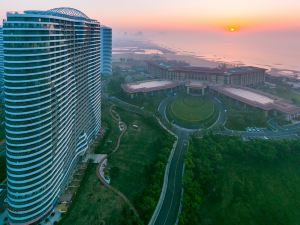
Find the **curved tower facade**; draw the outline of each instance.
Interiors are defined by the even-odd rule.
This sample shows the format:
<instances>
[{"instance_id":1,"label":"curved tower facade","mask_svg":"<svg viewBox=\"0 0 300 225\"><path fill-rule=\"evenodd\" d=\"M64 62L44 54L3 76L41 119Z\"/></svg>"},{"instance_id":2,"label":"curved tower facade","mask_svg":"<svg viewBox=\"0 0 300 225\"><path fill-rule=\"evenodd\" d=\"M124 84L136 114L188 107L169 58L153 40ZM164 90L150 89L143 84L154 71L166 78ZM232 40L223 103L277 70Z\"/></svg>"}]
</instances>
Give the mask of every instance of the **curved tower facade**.
<instances>
[{"instance_id":1,"label":"curved tower facade","mask_svg":"<svg viewBox=\"0 0 300 225\"><path fill-rule=\"evenodd\" d=\"M101 125L101 91L100 68L100 24L76 9L68 8L58 8L46 11L26 11L22 13L8 13L3 25L4 43L4 85L7 156L7 191L9 219L12 224L30 224L40 220L50 213L55 205L81 155L86 151L100 129Z\"/></svg>"}]
</instances>

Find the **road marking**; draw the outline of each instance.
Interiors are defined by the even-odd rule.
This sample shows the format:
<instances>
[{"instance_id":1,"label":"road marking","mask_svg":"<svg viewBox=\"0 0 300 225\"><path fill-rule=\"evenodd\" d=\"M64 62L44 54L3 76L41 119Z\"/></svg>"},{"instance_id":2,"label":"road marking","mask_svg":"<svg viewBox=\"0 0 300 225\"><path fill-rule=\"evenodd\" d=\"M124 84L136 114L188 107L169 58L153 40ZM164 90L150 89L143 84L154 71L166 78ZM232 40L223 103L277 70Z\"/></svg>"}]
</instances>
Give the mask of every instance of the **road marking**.
<instances>
[{"instance_id":1,"label":"road marking","mask_svg":"<svg viewBox=\"0 0 300 225\"><path fill-rule=\"evenodd\" d=\"M173 177L175 177L173 185L173 189L171 201L170 207L169 207L167 215L165 220L164 221L163 225L165 225L169 216L170 210L171 210L174 197L175 192L176 180L177 170L179 162L179 161L181 158L182 150L184 149L183 146L184 148L183 143L187 140L183 140L180 146L181 149L179 155L178 159L176 163L175 176Z\"/></svg>"}]
</instances>

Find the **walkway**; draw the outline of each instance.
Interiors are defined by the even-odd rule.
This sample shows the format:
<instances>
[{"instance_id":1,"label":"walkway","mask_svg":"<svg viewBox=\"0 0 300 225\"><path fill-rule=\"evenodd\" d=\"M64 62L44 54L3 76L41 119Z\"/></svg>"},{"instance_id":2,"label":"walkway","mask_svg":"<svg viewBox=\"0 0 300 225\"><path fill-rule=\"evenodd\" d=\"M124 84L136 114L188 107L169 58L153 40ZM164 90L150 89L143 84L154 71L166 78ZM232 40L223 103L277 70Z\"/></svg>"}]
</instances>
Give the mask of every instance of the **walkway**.
<instances>
[{"instance_id":1,"label":"walkway","mask_svg":"<svg viewBox=\"0 0 300 225\"><path fill-rule=\"evenodd\" d=\"M110 108L110 113L113 119L118 123L120 128L121 128L121 133L118 138L117 143L113 151L107 155L108 156L102 158L97 167L96 174L99 179L105 187L109 189L119 196L120 198L124 200L124 201L129 207L133 212L136 217L140 218L139 215L137 211L133 205L125 195L118 190L107 183L104 177L101 176L101 168L104 168L101 166L107 159L107 158L116 152L117 152L120 146L120 143L123 136L126 132L127 130L127 126L121 119L118 113L113 109L114 105L113 104Z\"/></svg>"}]
</instances>

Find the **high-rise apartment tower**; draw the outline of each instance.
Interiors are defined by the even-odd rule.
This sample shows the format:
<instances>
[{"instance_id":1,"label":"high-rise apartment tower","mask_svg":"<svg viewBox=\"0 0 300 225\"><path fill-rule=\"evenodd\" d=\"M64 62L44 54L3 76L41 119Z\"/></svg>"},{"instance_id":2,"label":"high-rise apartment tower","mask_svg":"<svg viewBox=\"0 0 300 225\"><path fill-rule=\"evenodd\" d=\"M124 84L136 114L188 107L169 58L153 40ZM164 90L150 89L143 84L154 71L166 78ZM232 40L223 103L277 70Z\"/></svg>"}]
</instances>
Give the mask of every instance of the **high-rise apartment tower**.
<instances>
[{"instance_id":1,"label":"high-rise apartment tower","mask_svg":"<svg viewBox=\"0 0 300 225\"><path fill-rule=\"evenodd\" d=\"M112 29L109 27L105 26L101 26L101 73L104 75L111 75L112 71Z\"/></svg>"},{"instance_id":2,"label":"high-rise apartment tower","mask_svg":"<svg viewBox=\"0 0 300 225\"><path fill-rule=\"evenodd\" d=\"M100 24L76 9L68 8L57 8L46 11L27 11L20 13L8 13L3 25L4 49L4 82L7 168L7 192L9 220L13 224L30 224L40 220L51 213L67 183L79 159L87 150L89 146L99 132L101 125L101 108L100 47Z\"/></svg>"}]
</instances>

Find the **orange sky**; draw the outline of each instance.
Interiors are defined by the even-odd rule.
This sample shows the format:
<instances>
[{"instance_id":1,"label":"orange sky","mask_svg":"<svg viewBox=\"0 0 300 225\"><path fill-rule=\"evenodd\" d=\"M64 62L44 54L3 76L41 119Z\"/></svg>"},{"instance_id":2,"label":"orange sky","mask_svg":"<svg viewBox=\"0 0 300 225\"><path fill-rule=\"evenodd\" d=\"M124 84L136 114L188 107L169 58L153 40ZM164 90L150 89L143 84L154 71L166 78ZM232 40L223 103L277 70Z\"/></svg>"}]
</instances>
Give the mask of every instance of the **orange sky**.
<instances>
[{"instance_id":1,"label":"orange sky","mask_svg":"<svg viewBox=\"0 0 300 225\"><path fill-rule=\"evenodd\" d=\"M291 29L300 28L300 0L200 0L108 0L51 0L46 1L42 0L1 0L0 16L3 20L6 11L22 11L28 9L40 9L44 10L57 7L66 6L76 8L84 12L89 16L98 20L117 29L127 29L142 30L146 29L157 30L196 30L201 29L216 30L224 30L235 26L238 30L243 31L278 29Z\"/></svg>"}]
</instances>

